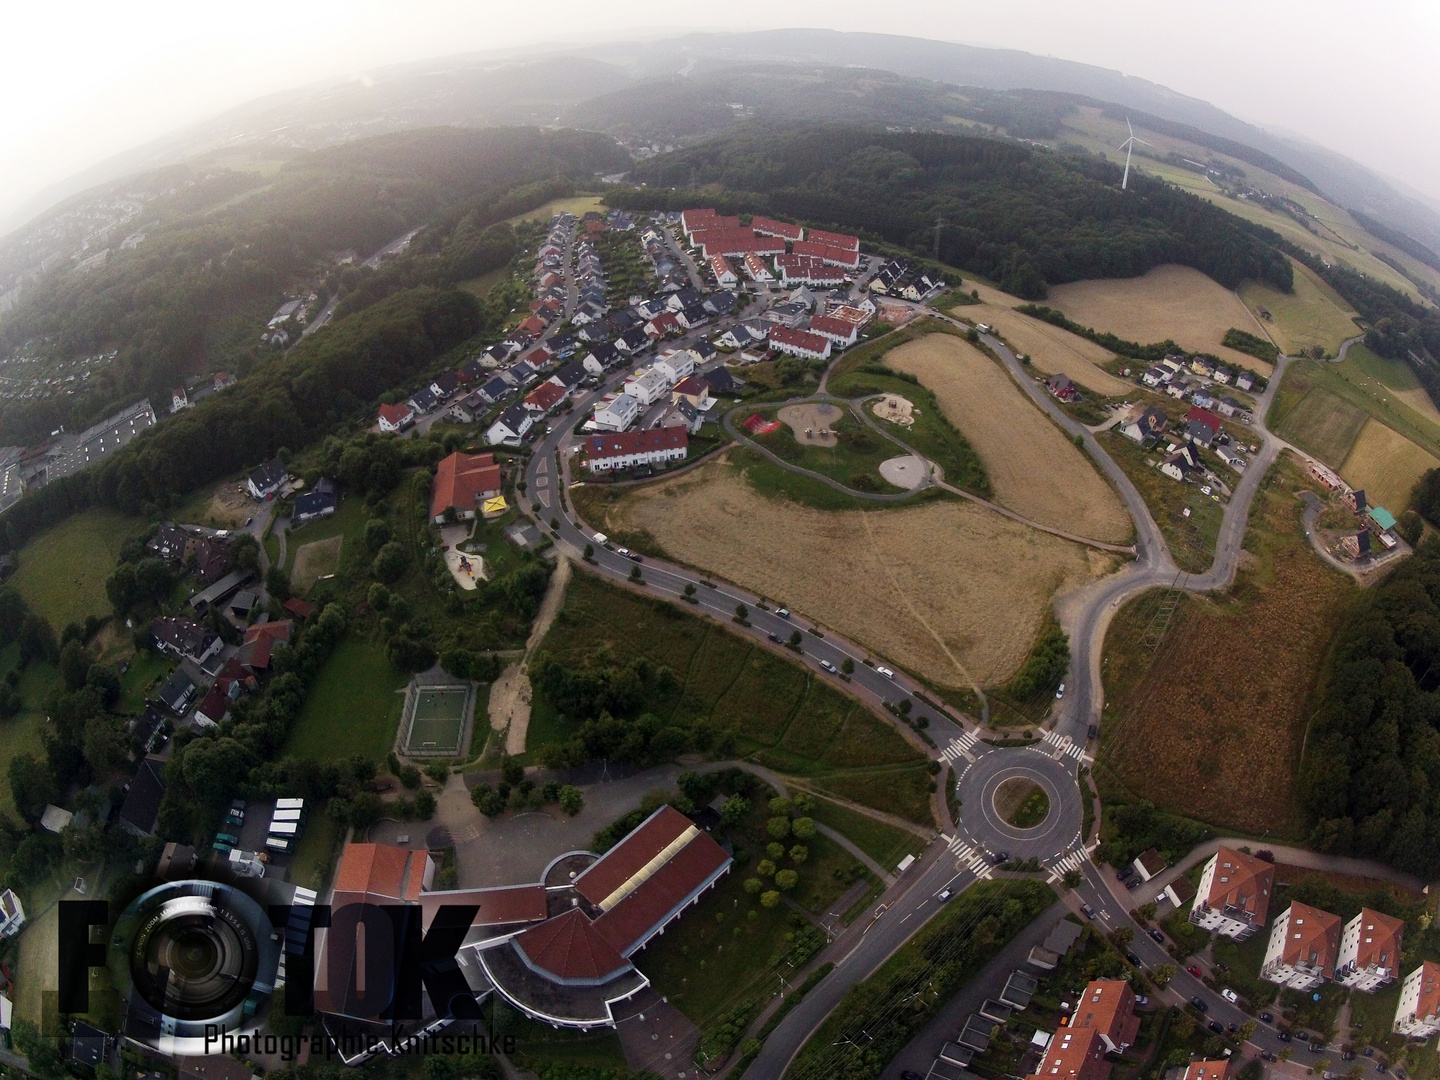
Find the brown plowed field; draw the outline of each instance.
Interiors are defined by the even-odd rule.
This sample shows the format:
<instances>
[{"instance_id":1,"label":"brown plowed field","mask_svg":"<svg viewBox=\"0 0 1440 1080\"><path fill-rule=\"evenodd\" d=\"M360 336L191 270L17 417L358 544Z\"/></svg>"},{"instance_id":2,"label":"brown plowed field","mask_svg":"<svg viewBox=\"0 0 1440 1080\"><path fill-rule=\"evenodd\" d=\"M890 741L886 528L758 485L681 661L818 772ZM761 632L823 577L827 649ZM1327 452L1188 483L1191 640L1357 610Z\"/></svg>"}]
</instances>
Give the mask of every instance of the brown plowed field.
<instances>
[{"instance_id":1,"label":"brown plowed field","mask_svg":"<svg viewBox=\"0 0 1440 1080\"><path fill-rule=\"evenodd\" d=\"M753 490L736 468L721 460L680 476L630 491L591 526L602 530L643 529L672 557L720 575L810 616L911 670L950 686L992 685L1009 677L1027 655L1054 593L1079 587L1115 568L1113 559L959 501L934 501L909 508L829 512L764 497Z\"/></svg>"},{"instance_id":2,"label":"brown plowed field","mask_svg":"<svg viewBox=\"0 0 1440 1080\"><path fill-rule=\"evenodd\" d=\"M884 356L885 365L914 376L935 395L946 416L974 446L986 467L998 503L1039 523L1101 541L1122 543L1133 534L1133 526L1118 496L1083 453L1035 406L992 359L958 337L933 333L893 349Z\"/></svg>"}]
</instances>

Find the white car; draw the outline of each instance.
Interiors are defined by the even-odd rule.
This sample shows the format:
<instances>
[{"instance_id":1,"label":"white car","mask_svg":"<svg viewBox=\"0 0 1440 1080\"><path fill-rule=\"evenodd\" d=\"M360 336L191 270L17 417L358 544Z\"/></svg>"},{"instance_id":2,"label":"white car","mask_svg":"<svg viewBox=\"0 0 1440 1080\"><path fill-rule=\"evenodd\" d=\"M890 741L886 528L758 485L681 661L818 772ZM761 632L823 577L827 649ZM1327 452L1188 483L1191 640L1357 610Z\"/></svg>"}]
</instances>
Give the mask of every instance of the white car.
<instances>
[{"instance_id":1,"label":"white car","mask_svg":"<svg viewBox=\"0 0 1440 1080\"><path fill-rule=\"evenodd\" d=\"M1209 496L1212 492L1211 486L1205 485L1200 487L1200 492L1204 495Z\"/></svg>"},{"instance_id":2,"label":"white car","mask_svg":"<svg viewBox=\"0 0 1440 1080\"><path fill-rule=\"evenodd\" d=\"M830 661L821 659L820 663L821 667L828 672L835 673L838 669Z\"/></svg>"},{"instance_id":3,"label":"white car","mask_svg":"<svg viewBox=\"0 0 1440 1080\"><path fill-rule=\"evenodd\" d=\"M1222 991L1222 996L1228 1001L1232 1003L1238 1003L1238 996L1235 991L1229 988L1224 988Z\"/></svg>"},{"instance_id":4,"label":"white car","mask_svg":"<svg viewBox=\"0 0 1440 1080\"><path fill-rule=\"evenodd\" d=\"M628 558L631 553L628 548L619 547L615 549L616 553L624 557Z\"/></svg>"},{"instance_id":5,"label":"white car","mask_svg":"<svg viewBox=\"0 0 1440 1080\"><path fill-rule=\"evenodd\" d=\"M1055 697L1056 700L1062 699L1064 695L1066 687L1064 683L1061 683L1056 690Z\"/></svg>"},{"instance_id":6,"label":"white car","mask_svg":"<svg viewBox=\"0 0 1440 1080\"><path fill-rule=\"evenodd\" d=\"M883 676L892 680L895 678L895 674L893 670L882 666L877 666L876 671Z\"/></svg>"}]
</instances>

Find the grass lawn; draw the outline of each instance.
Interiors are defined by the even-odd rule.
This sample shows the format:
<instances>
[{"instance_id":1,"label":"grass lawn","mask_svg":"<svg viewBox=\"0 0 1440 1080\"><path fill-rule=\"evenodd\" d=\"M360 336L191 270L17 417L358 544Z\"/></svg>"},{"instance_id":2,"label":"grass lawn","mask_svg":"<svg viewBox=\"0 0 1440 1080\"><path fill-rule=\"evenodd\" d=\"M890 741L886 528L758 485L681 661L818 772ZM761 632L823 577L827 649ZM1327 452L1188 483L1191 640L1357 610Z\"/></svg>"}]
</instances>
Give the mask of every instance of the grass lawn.
<instances>
[{"instance_id":1,"label":"grass lawn","mask_svg":"<svg viewBox=\"0 0 1440 1080\"><path fill-rule=\"evenodd\" d=\"M111 609L104 584L114 570L123 542L145 531L147 523L143 518L126 516L110 509L94 509L75 515L34 537L17 555L18 567L11 581L31 608L49 620L57 633L71 622L83 623L87 616L109 614Z\"/></svg>"},{"instance_id":2,"label":"grass lawn","mask_svg":"<svg viewBox=\"0 0 1440 1080\"><path fill-rule=\"evenodd\" d=\"M884 867L893 867L908 854L920 855L926 843L914 834L866 816L844 806L819 798L813 817L817 822L825 824L839 832Z\"/></svg>"},{"instance_id":3,"label":"grass lawn","mask_svg":"<svg viewBox=\"0 0 1440 1080\"><path fill-rule=\"evenodd\" d=\"M150 691L157 681L168 675L172 664L157 651L142 650L135 653L131 659L129 669L121 679L122 694L120 712L135 713L142 711Z\"/></svg>"},{"instance_id":4,"label":"grass lawn","mask_svg":"<svg viewBox=\"0 0 1440 1080\"><path fill-rule=\"evenodd\" d=\"M514 225L524 221L536 221L548 224L551 218L557 214L567 212L578 218L591 211L604 211L605 205L602 196L586 195L577 195L554 199L535 209L506 219L506 223Z\"/></svg>"},{"instance_id":5,"label":"grass lawn","mask_svg":"<svg viewBox=\"0 0 1440 1080\"><path fill-rule=\"evenodd\" d=\"M888 724L795 664L736 636L711 621L688 614L667 603L638 596L581 571L572 577L564 604L541 647L566 664L581 668L602 644L610 648L617 663L639 654L676 673L676 687L670 693L645 703L645 711L686 724L701 722L733 738L737 751L781 772L802 776L819 789L930 824L928 763ZM554 714L537 690L529 746L532 751L565 734L575 719Z\"/></svg>"},{"instance_id":6,"label":"grass lawn","mask_svg":"<svg viewBox=\"0 0 1440 1080\"><path fill-rule=\"evenodd\" d=\"M295 851L291 866L291 880L296 884L320 892L324 890L330 872L336 845L340 838L340 826L324 812L318 812L309 818Z\"/></svg>"},{"instance_id":7,"label":"grass lawn","mask_svg":"<svg viewBox=\"0 0 1440 1080\"><path fill-rule=\"evenodd\" d=\"M1267 417L1267 424L1284 437L1337 467L1344 463L1344 453L1336 461L1330 458L1338 449L1340 436L1328 432L1328 417L1338 406L1305 405L1311 397L1320 391L1322 405L1328 396L1348 405L1345 415L1359 417L1344 448L1347 453L1365 416L1370 416L1440 458L1440 426L1397 396L1413 387L1396 385L1404 376L1393 364L1362 349L1355 359L1340 363L1297 361L1289 366Z\"/></svg>"},{"instance_id":8,"label":"grass lawn","mask_svg":"<svg viewBox=\"0 0 1440 1080\"><path fill-rule=\"evenodd\" d=\"M304 545L336 536L343 536L345 547L351 550L362 546L364 525L366 520L363 500L353 497L342 499L334 514L286 532L286 571L293 571L297 550Z\"/></svg>"},{"instance_id":9,"label":"grass lawn","mask_svg":"<svg viewBox=\"0 0 1440 1080\"><path fill-rule=\"evenodd\" d=\"M351 638L339 644L318 674L300 715L295 722L282 752L287 755L337 761L358 753L379 761L392 749L404 697L396 692L408 682L406 675L391 666L382 648Z\"/></svg>"},{"instance_id":10,"label":"grass lawn","mask_svg":"<svg viewBox=\"0 0 1440 1080\"><path fill-rule=\"evenodd\" d=\"M784 424L777 430L767 435L756 437L756 441L781 459L797 466L829 477L855 489L864 491L893 492L900 490L881 477L877 466L883 461L904 453L899 447L877 435L851 414L848 409L842 409L828 425L836 437L836 445L829 447L800 441L788 425ZM778 410L765 409L762 414L773 420Z\"/></svg>"},{"instance_id":11,"label":"grass lawn","mask_svg":"<svg viewBox=\"0 0 1440 1080\"><path fill-rule=\"evenodd\" d=\"M810 853L804 865L799 884L789 898L816 916L823 916L831 912L833 905L857 881L864 880L874 884L875 878L857 859L836 842L818 834L804 843Z\"/></svg>"},{"instance_id":12,"label":"grass lawn","mask_svg":"<svg viewBox=\"0 0 1440 1080\"><path fill-rule=\"evenodd\" d=\"M1198 484L1179 482L1160 472L1150 461L1159 463L1164 455L1163 447L1148 451L1114 430L1100 433L1097 437L1113 459L1124 470L1143 498L1155 519L1178 566L1185 571L1198 572L1208 569L1213 560L1215 542L1223 517L1223 505L1200 493ZM1223 476L1232 475L1221 466L1217 471ZM1187 508L1191 511L1188 519L1182 512Z\"/></svg>"},{"instance_id":13,"label":"grass lawn","mask_svg":"<svg viewBox=\"0 0 1440 1080\"><path fill-rule=\"evenodd\" d=\"M508 265L488 272L478 277L458 282L456 287L473 295L481 300L485 300L493 288L508 277L511 271Z\"/></svg>"},{"instance_id":14,"label":"grass lawn","mask_svg":"<svg viewBox=\"0 0 1440 1080\"><path fill-rule=\"evenodd\" d=\"M1307 268L1291 260L1294 271L1294 290L1288 294L1279 292L1272 286L1254 280L1243 282L1236 292L1247 307L1258 315L1258 307L1263 306L1272 314L1272 321L1262 323L1275 337L1277 345L1292 356L1318 343L1331 356L1336 355L1342 342L1360 332L1352 318L1348 306L1334 291ZM1239 327L1255 334L1253 326Z\"/></svg>"}]
</instances>

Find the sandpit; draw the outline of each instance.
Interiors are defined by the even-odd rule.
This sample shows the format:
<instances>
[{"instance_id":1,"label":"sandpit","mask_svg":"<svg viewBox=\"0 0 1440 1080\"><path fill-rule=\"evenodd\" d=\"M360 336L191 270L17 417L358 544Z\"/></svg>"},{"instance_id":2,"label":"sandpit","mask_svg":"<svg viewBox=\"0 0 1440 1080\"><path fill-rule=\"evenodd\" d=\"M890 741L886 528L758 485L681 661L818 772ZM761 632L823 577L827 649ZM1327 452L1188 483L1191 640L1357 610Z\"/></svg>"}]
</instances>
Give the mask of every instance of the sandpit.
<instances>
[{"instance_id":1,"label":"sandpit","mask_svg":"<svg viewBox=\"0 0 1440 1080\"><path fill-rule=\"evenodd\" d=\"M469 538L471 530L469 524L448 525L441 529L441 539L444 546L444 561L453 578L462 589L473 592L478 586L478 580L488 580L489 574L483 558L479 555L461 552L458 547Z\"/></svg>"},{"instance_id":2,"label":"sandpit","mask_svg":"<svg viewBox=\"0 0 1440 1080\"><path fill-rule=\"evenodd\" d=\"M888 482L898 487L908 490L913 490L923 481L928 471L927 463L921 458L913 455L906 455L885 460L879 464L878 469L882 477Z\"/></svg>"},{"instance_id":3,"label":"sandpit","mask_svg":"<svg viewBox=\"0 0 1440 1080\"><path fill-rule=\"evenodd\" d=\"M887 393L872 405L872 411L878 418L892 422L903 427L913 426L916 411L909 400L899 395Z\"/></svg>"},{"instance_id":4,"label":"sandpit","mask_svg":"<svg viewBox=\"0 0 1440 1080\"><path fill-rule=\"evenodd\" d=\"M833 427L843 415L839 406L823 401L786 406L778 411L777 418L790 427L798 443L833 448L838 442Z\"/></svg>"},{"instance_id":5,"label":"sandpit","mask_svg":"<svg viewBox=\"0 0 1440 1080\"><path fill-rule=\"evenodd\" d=\"M294 592L304 595L319 578L333 575L338 568L344 536L336 536L306 544L297 549L291 575Z\"/></svg>"}]
</instances>

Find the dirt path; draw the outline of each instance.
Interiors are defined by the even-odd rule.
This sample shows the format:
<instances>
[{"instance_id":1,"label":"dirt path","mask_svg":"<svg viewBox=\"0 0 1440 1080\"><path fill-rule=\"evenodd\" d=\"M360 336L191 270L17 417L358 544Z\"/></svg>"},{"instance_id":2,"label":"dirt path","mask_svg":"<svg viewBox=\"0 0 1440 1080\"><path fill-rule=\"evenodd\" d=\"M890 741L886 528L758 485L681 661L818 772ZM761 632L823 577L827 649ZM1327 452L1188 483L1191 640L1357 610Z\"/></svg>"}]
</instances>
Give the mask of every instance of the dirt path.
<instances>
[{"instance_id":1,"label":"dirt path","mask_svg":"<svg viewBox=\"0 0 1440 1080\"><path fill-rule=\"evenodd\" d=\"M525 656L521 660L508 666L492 686L489 699L489 714L492 731L505 733L505 753L516 756L525 752L531 705L532 690L527 672L529 660L548 632L563 603L565 591L572 573L571 561L562 554L559 558L526 644Z\"/></svg>"}]
</instances>

